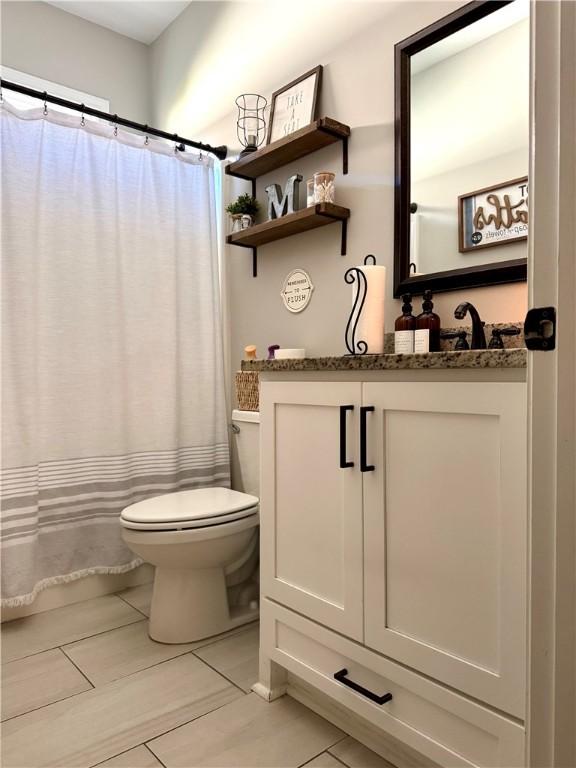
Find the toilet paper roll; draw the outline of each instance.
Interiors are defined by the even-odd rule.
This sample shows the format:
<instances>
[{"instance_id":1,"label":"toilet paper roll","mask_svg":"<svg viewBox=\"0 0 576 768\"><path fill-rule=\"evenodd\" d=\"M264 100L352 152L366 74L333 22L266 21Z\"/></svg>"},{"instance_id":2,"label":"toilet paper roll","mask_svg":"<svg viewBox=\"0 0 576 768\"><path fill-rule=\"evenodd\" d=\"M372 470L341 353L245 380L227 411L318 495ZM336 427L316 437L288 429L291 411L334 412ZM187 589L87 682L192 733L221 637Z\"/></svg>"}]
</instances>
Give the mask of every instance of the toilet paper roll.
<instances>
[{"instance_id":1,"label":"toilet paper roll","mask_svg":"<svg viewBox=\"0 0 576 768\"><path fill-rule=\"evenodd\" d=\"M384 342L385 330L384 326L385 316L386 272L386 267L375 265L362 265L357 268L362 271L366 277L367 287L365 302L359 320L356 335L356 340L363 340L367 342L367 354L382 354L384 350Z\"/></svg>"}]
</instances>

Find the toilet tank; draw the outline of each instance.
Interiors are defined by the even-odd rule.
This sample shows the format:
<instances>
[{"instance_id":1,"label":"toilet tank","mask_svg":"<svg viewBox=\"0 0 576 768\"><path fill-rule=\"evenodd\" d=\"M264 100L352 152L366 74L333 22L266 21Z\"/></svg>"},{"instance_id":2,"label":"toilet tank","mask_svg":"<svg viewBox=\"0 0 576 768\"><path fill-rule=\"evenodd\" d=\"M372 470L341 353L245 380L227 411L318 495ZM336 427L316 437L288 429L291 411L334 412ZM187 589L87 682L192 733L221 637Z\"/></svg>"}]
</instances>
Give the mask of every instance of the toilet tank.
<instances>
[{"instance_id":1,"label":"toilet tank","mask_svg":"<svg viewBox=\"0 0 576 768\"><path fill-rule=\"evenodd\" d=\"M259 479L260 463L259 455L260 443L260 416L258 412L250 411L232 410L231 457L232 489L260 497L260 483Z\"/></svg>"}]
</instances>

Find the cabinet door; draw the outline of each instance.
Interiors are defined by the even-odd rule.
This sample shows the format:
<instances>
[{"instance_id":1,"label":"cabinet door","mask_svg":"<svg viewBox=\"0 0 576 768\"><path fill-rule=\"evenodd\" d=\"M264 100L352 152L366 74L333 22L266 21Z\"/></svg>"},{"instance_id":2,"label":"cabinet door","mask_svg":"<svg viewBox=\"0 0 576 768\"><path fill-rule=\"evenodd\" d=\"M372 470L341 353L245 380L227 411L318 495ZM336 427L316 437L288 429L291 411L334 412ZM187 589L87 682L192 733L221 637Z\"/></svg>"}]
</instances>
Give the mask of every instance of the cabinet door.
<instances>
[{"instance_id":1,"label":"cabinet door","mask_svg":"<svg viewBox=\"0 0 576 768\"><path fill-rule=\"evenodd\" d=\"M358 383L283 382L262 382L260 398L261 422L261 534L262 540L261 593L350 637L361 640L363 636L363 592L362 481L358 466L358 415L362 385ZM354 407L344 412L345 423L342 435L345 459L355 465L341 468L341 405Z\"/></svg>"},{"instance_id":2,"label":"cabinet door","mask_svg":"<svg viewBox=\"0 0 576 768\"><path fill-rule=\"evenodd\" d=\"M524 715L525 678L526 484L526 387L520 383L442 383L364 384L363 404L376 406L368 425L368 458L376 470L364 474L365 561L365 637L368 646L457 689L519 717Z\"/></svg>"}]
</instances>

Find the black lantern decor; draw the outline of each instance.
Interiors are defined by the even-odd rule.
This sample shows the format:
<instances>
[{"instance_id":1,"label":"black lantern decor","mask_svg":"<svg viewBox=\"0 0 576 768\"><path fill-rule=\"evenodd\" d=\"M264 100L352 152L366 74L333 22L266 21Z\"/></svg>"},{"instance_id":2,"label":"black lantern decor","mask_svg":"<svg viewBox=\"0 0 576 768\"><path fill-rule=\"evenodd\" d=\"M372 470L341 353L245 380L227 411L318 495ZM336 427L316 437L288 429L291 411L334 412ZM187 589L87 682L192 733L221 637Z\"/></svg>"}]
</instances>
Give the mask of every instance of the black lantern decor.
<instances>
[{"instance_id":1,"label":"black lantern decor","mask_svg":"<svg viewBox=\"0 0 576 768\"><path fill-rule=\"evenodd\" d=\"M237 97L235 101L238 108L237 129L238 138L244 148L240 155L242 157L249 153L256 151L263 142L266 134L266 123L264 117L264 112L267 106L267 99L261 95L248 93Z\"/></svg>"}]
</instances>

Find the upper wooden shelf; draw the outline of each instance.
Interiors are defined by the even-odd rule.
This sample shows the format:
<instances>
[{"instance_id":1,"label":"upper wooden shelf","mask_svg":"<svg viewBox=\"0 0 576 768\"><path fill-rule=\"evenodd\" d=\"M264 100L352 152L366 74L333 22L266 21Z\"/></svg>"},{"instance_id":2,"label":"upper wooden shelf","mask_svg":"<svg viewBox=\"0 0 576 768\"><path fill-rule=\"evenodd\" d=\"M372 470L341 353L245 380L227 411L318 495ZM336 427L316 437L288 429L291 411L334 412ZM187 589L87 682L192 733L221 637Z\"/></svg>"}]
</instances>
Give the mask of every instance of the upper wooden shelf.
<instances>
[{"instance_id":1,"label":"upper wooden shelf","mask_svg":"<svg viewBox=\"0 0 576 768\"><path fill-rule=\"evenodd\" d=\"M244 179L253 180L267 173L292 162L315 151L338 141L343 141L343 173L347 173L347 141L350 134L350 127L330 118L321 118L295 132L235 161L226 167L226 174Z\"/></svg>"}]
</instances>

